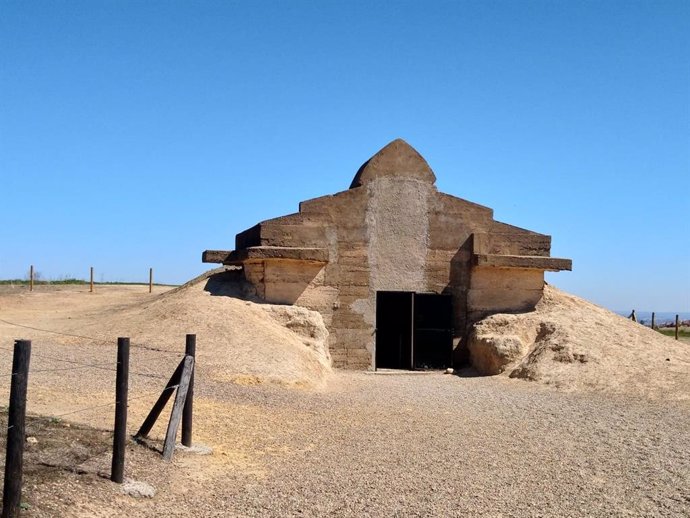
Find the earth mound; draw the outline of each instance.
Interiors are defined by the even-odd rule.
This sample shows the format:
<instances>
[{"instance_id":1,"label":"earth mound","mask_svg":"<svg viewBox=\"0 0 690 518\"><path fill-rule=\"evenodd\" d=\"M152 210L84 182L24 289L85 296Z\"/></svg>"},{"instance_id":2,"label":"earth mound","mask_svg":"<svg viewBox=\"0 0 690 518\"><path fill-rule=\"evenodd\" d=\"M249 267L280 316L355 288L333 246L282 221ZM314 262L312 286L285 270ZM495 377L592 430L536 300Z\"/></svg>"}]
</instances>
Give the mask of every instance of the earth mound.
<instances>
[{"instance_id":1,"label":"earth mound","mask_svg":"<svg viewBox=\"0 0 690 518\"><path fill-rule=\"evenodd\" d=\"M89 335L130 336L133 342L158 344L177 343L179 348L180 337L187 333L195 333L197 337L197 356L200 366L207 368L212 379L245 384L268 382L291 385L317 386L321 384L332 370L327 344L328 332L319 313L300 307L263 304L251 300L251 295L237 279L234 272L220 268L208 272L177 288L149 300L107 311L79 327L78 332Z\"/></svg>"},{"instance_id":2,"label":"earth mound","mask_svg":"<svg viewBox=\"0 0 690 518\"><path fill-rule=\"evenodd\" d=\"M687 388L690 381L690 348L687 343L677 341L589 302L546 285L543 298L533 312L522 314L498 314L487 317L474 325L468 343L472 364L482 374L493 375L497 374L539 382L569 391L586 390L663 399L690 400L690 393Z\"/></svg>"}]
</instances>

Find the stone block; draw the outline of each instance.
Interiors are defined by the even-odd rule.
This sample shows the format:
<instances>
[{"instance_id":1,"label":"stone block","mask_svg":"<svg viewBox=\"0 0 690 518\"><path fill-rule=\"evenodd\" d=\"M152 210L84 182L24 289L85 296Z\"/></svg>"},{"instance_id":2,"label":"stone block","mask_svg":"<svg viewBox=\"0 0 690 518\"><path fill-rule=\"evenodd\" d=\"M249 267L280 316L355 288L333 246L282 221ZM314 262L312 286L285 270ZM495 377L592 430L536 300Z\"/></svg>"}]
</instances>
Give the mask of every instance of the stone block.
<instances>
[{"instance_id":1,"label":"stone block","mask_svg":"<svg viewBox=\"0 0 690 518\"><path fill-rule=\"evenodd\" d=\"M471 228L462 227L462 228L447 227L442 223L431 218L428 236L428 244L431 249L446 251L457 251L465 240L471 235Z\"/></svg>"},{"instance_id":2,"label":"stone block","mask_svg":"<svg viewBox=\"0 0 690 518\"><path fill-rule=\"evenodd\" d=\"M255 288L258 297L263 299L265 296L264 271L264 265L262 261L257 263L250 263L242 265L245 279Z\"/></svg>"},{"instance_id":3,"label":"stone block","mask_svg":"<svg viewBox=\"0 0 690 518\"><path fill-rule=\"evenodd\" d=\"M289 247L312 248L322 248L327 247L326 226L265 223L261 225L261 246Z\"/></svg>"},{"instance_id":4,"label":"stone block","mask_svg":"<svg viewBox=\"0 0 690 518\"><path fill-rule=\"evenodd\" d=\"M238 250L254 246L258 246L261 244L260 233L260 226L258 224L236 235L235 242L235 249Z\"/></svg>"},{"instance_id":5,"label":"stone block","mask_svg":"<svg viewBox=\"0 0 690 518\"><path fill-rule=\"evenodd\" d=\"M538 256L497 255L496 255L474 254L474 265L479 266L491 266L499 268L507 268L530 269L545 271L551 271L572 270L572 261L568 259L564 259Z\"/></svg>"},{"instance_id":6,"label":"stone block","mask_svg":"<svg viewBox=\"0 0 690 518\"><path fill-rule=\"evenodd\" d=\"M523 289L507 290L499 288L489 288L485 289L470 289L468 293L467 304L469 311L488 311L496 313L503 312L519 312L532 310L542 297L543 289Z\"/></svg>"},{"instance_id":7,"label":"stone block","mask_svg":"<svg viewBox=\"0 0 690 518\"><path fill-rule=\"evenodd\" d=\"M349 227L345 226L339 226L337 229L337 236L339 244L339 248L342 249L366 248L368 241L368 237L364 223L362 220L361 225Z\"/></svg>"},{"instance_id":8,"label":"stone block","mask_svg":"<svg viewBox=\"0 0 690 518\"><path fill-rule=\"evenodd\" d=\"M486 289L515 290L539 290L543 289L544 281L544 274L542 270L522 269L511 269L487 267L477 267L472 269L470 280L470 288L479 290Z\"/></svg>"},{"instance_id":9,"label":"stone block","mask_svg":"<svg viewBox=\"0 0 690 518\"><path fill-rule=\"evenodd\" d=\"M370 294L370 290L367 284L347 284L339 283L339 295L342 297L352 297L358 299L363 299L368 298Z\"/></svg>"}]
</instances>

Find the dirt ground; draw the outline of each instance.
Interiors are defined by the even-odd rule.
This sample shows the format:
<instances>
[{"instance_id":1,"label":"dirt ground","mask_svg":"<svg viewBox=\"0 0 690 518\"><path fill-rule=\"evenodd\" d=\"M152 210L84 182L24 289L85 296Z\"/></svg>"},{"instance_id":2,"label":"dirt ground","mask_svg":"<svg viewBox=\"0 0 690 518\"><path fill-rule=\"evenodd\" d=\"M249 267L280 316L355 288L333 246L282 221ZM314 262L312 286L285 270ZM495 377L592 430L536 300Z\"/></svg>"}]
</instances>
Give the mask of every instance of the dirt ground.
<instances>
[{"instance_id":1,"label":"dirt ground","mask_svg":"<svg viewBox=\"0 0 690 518\"><path fill-rule=\"evenodd\" d=\"M0 401L8 401L12 339L33 339L28 408L33 417L29 420L23 501L28 516L269 516L690 516L690 405L687 400L648 399L620 394L562 391L517 379L433 373L413 374L377 374L337 371L318 384L268 383L260 377L218 376L220 363L204 364L204 340L198 340L199 360L196 373L194 442L212 448L211 455L177 450L172 463L164 463L155 450L165 431L165 418L154 427L152 449L133 443L128 444L125 477L154 487L154 497L132 496L108 480L113 419L115 341L62 336L5 322L47 330L94 331L93 317L127 310L155 299L143 286L117 286L90 295L85 288L38 289L33 295L8 290L0 298L0 349ZM134 342L131 355L129 430L133 435L182 355L184 335L175 343ZM6 423L6 412L0 412L0 423Z\"/></svg>"}]
</instances>

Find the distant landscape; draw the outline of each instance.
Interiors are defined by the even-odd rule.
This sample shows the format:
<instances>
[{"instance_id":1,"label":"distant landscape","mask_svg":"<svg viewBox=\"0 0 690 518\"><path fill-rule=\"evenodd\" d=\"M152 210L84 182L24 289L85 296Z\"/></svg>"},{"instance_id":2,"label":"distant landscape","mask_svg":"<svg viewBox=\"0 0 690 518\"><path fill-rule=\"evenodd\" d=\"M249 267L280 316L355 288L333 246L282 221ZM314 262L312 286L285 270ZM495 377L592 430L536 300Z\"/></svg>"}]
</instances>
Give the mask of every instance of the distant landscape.
<instances>
[{"instance_id":1,"label":"distant landscape","mask_svg":"<svg viewBox=\"0 0 690 518\"><path fill-rule=\"evenodd\" d=\"M690 320L690 312L655 312L655 325L660 326L675 324L675 318L678 314L681 322ZM652 311L639 311L635 310L637 321L646 325L651 325ZM630 316L632 310L626 311L616 311L614 312L626 318Z\"/></svg>"},{"instance_id":2,"label":"distant landscape","mask_svg":"<svg viewBox=\"0 0 690 518\"><path fill-rule=\"evenodd\" d=\"M62 278L55 280L45 280L41 279L33 281L35 286L48 285L88 285L89 281L87 280L74 278ZM94 285L148 285L148 282L116 281L94 281ZM0 279L0 285L7 285L28 286L31 281L24 279ZM166 284L154 282L153 284L157 286L179 286L176 284Z\"/></svg>"}]
</instances>

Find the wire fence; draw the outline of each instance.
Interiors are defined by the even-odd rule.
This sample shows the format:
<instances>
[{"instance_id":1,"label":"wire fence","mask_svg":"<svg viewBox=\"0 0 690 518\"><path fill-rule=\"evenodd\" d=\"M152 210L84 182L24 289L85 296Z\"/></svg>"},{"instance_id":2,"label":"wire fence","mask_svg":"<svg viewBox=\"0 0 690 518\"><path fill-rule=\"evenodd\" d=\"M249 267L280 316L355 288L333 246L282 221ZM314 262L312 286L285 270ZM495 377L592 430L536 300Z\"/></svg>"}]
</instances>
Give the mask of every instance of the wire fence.
<instances>
[{"instance_id":1,"label":"wire fence","mask_svg":"<svg viewBox=\"0 0 690 518\"><path fill-rule=\"evenodd\" d=\"M659 331L662 327L658 325L656 318L656 313L652 311L650 320L643 319L639 319L634 308L627 318L642 325L646 326L648 321L651 329ZM674 338L678 340L681 333L680 330L682 326L688 326L690 322L682 321L679 314L676 314L672 324L668 322L663 326L663 329L673 329L674 333Z\"/></svg>"},{"instance_id":2,"label":"wire fence","mask_svg":"<svg viewBox=\"0 0 690 518\"><path fill-rule=\"evenodd\" d=\"M53 356L32 351L31 356L34 358L46 359L55 362L70 364L70 367L39 368L30 370L31 374L74 371L89 369L94 369L116 373L118 362L114 361L101 363L87 363ZM107 403L87 406L66 412L57 414L50 414L45 417L53 419L57 419L65 416L100 408L111 407L116 405L117 401L112 401ZM138 376L144 378L160 380L167 380L170 376L145 372L134 371L130 370L128 375ZM153 392L133 397L128 397L128 401L132 401L147 398L155 398L158 393ZM16 376L20 373L10 371L0 372L0 379L7 379ZM0 347L0 350L7 352L11 356L14 350L4 347ZM181 354L170 352L179 358ZM177 384L175 386L171 388L177 388Z\"/></svg>"},{"instance_id":3,"label":"wire fence","mask_svg":"<svg viewBox=\"0 0 690 518\"><path fill-rule=\"evenodd\" d=\"M27 325L11 322L0 318L0 322L15 327L57 335L81 339L101 344L113 346L116 342L113 338L100 338L77 334L68 333L45 329ZM131 343L130 347L138 348L161 353L180 356L178 352L170 351L153 346L141 343Z\"/></svg>"},{"instance_id":4,"label":"wire fence","mask_svg":"<svg viewBox=\"0 0 690 518\"><path fill-rule=\"evenodd\" d=\"M34 348L30 357L71 365L67 367L58 367L31 369L31 374L71 371L89 369L96 369L116 373L118 362L114 361L92 363L59 357L41 352L36 352ZM58 335L82 339L94 343L111 346L116 349L117 339L107 339L69 333L60 332L11 322L4 319L0 319L2 323L20 328ZM182 353L167 350L145 344L131 342L129 347L173 356L179 358ZM55 419L89 410L108 407L117 405L115 400L107 403L79 408L65 413L46 416ZM158 380L167 380L169 376L154 373L129 370L129 375ZM127 401L155 397L155 392L134 397L129 397ZM0 372L0 379L10 378L19 374L11 371ZM7 352L11 356L13 349L0 346L0 350Z\"/></svg>"},{"instance_id":5,"label":"wire fence","mask_svg":"<svg viewBox=\"0 0 690 518\"><path fill-rule=\"evenodd\" d=\"M76 278L67 278L60 280L43 280L43 276L35 269L34 265L30 265L28 274L26 280L22 279L13 279L3 280L2 283L14 286L14 284L23 285L28 285L30 291L33 291L35 285L48 285L52 284L65 285L89 285L89 291L93 293L95 284L124 284L147 285L149 294L153 292L154 280L154 272L153 268L148 268L148 283L138 282L127 283L123 282L103 282L97 283L94 276L95 270L92 265L89 269L89 281Z\"/></svg>"},{"instance_id":6,"label":"wire fence","mask_svg":"<svg viewBox=\"0 0 690 518\"><path fill-rule=\"evenodd\" d=\"M184 411L185 420L182 420L183 443L191 447L191 415L193 387L193 371L196 339L195 335L188 335L184 353L169 350L142 343L130 343L129 338L107 339L38 328L1 319L4 324L37 332L76 338L99 346L97 358L92 350L90 358L77 359L56 355L65 352L89 356L88 352L69 345L58 345L52 342L42 343L32 351L32 342L18 339L13 349L0 345L3 357L12 359L12 369L0 368L0 388L4 380L10 382L10 402L5 430L6 438L5 484L3 495L3 510L18 507L21 489L22 458L24 449L27 393L31 394L32 380L37 373L41 381L70 382L64 375L73 372L82 379L84 372L90 370L115 372L115 397L107 401L93 401L93 394L81 394L92 399L88 405L74 406L78 390L56 390L49 393L56 398L51 405L72 407L68 410L57 412L37 412L43 420L37 425L32 425L31 434L36 436L65 417L93 411L103 412L109 408L115 408L112 480L121 483L123 479L127 408L132 401L158 398L140 431L149 423L145 436L160 414L172 393L177 392L166 437L164 457L170 461L178 427ZM147 354L162 355L166 360L157 363L158 367L155 371L143 369L129 370L129 348L138 349ZM148 390L129 397L128 388L130 377L145 380L147 389L158 384L157 391ZM109 377L93 379L89 382L93 391L113 391L112 381ZM163 369L169 369L170 360L183 357L172 376L164 374ZM29 369L29 358L38 360L36 368ZM112 361L105 361L100 357L113 352ZM34 389L40 392L45 386L37 384ZM113 346L117 343L117 347L101 348L102 345ZM157 380L169 380L164 385ZM58 394L63 394L63 401L59 400ZM24 363L17 356L25 356Z\"/></svg>"}]
</instances>

